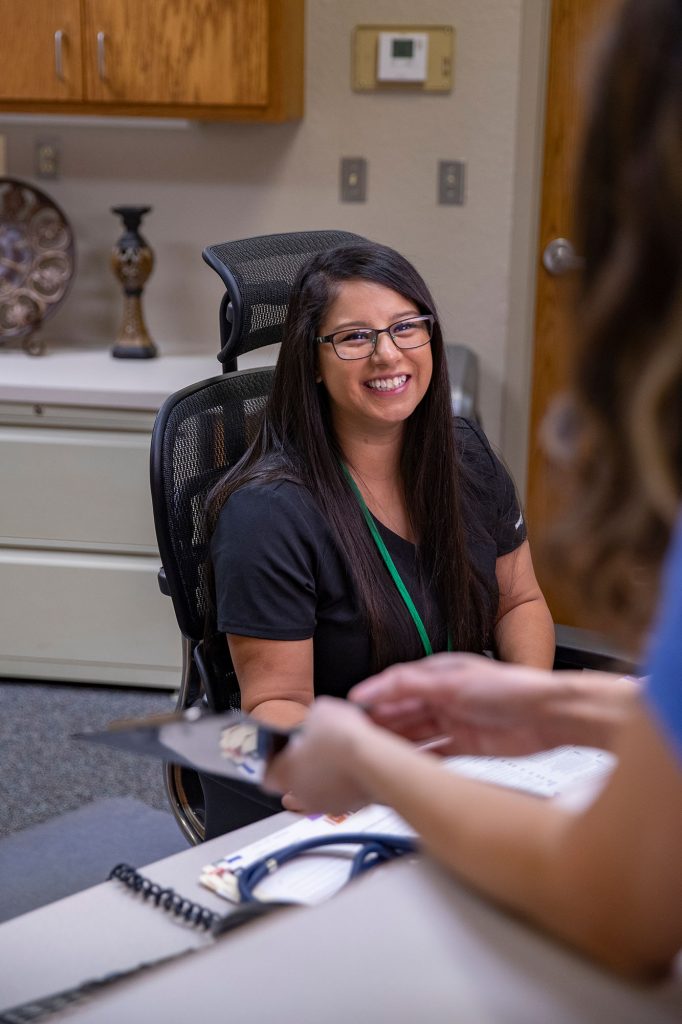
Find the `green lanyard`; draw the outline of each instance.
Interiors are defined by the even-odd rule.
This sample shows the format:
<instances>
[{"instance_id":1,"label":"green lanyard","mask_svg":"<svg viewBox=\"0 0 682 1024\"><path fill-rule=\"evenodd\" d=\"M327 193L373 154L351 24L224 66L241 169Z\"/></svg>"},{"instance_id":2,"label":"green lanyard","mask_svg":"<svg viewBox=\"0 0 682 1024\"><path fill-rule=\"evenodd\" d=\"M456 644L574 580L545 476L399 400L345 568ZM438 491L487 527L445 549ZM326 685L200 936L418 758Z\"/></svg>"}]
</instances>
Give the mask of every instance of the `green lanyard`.
<instances>
[{"instance_id":1,"label":"green lanyard","mask_svg":"<svg viewBox=\"0 0 682 1024\"><path fill-rule=\"evenodd\" d=\"M418 632L426 655L429 656L433 654L432 646L421 617L408 591L378 530L375 522L359 490L346 465L341 461L341 467L357 500L376 546L415 625ZM451 636L448 630L448 651L452 650Z\"/></svg>"}]
</instances>

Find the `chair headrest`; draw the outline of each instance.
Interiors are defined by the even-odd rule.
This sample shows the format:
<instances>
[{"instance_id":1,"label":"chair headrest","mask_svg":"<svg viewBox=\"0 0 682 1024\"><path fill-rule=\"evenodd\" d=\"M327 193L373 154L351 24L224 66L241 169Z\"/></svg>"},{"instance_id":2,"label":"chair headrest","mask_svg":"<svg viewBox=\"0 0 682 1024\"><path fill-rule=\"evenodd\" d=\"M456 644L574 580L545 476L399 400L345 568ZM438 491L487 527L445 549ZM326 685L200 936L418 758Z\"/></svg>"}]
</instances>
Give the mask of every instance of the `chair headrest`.
<instances>
[{"instance_id":1,"label":"chair headrest","mask_svg":"<svg viewBox=\"0 0 682 1024\"><path fill-rule=\"evenodd\" d=\"M220 308L221 351L218 357L225 367L232 369L238 356L255 349L280 342L291 289L301 267L314 253L355 241L366 241L362 236L339 230L321 230L266 235L211 245L202 252L203 259L223 279L226 289Z\"/></svg>"}]
</instances>

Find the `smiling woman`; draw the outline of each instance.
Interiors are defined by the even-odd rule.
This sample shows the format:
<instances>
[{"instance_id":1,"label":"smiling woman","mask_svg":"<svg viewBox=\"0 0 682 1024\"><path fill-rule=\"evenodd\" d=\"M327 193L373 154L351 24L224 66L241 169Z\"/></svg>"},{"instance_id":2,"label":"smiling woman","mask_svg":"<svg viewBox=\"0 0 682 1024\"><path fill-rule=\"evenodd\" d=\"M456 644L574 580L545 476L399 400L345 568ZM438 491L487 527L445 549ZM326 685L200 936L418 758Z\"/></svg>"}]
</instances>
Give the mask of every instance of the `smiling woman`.
<instances>
[{"instance_id":1,"label":"smiling woman","mask_svg":"<svg viewBox=\"0 0 682 1024\"><path fill-rule=\"evenodd\" d=\"M551 666L554 646L552 621L536 581L514 485L477 425L453 417L442 333L430 293L415 268L396 251L371 243L352 243L318 254L302 269L292 291L271 397L257 438L241 461L215 489L209 501L216 608L216 631L226 634L245 710L282 726L299 723L316 694L342 695L373 670L445 649L480 652L493 647L502 659Z\"/></svg>"}]
</instances>

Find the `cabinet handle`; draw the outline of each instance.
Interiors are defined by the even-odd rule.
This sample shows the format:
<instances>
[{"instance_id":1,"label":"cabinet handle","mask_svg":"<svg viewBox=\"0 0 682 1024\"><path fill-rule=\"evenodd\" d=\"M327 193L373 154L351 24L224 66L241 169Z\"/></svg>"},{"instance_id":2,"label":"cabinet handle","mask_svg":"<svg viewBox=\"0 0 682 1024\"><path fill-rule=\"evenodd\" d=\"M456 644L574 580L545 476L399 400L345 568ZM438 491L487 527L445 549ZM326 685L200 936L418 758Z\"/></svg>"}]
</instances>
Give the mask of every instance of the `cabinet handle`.
<instances>
[{"instance_id":1,"label":"cabinet handle","mask_svg":"<svg viewBox=\"0 0 682 1024\"><path fill-rule=\"evenodd\" d=\"M63 42L65 34L61 29L54 32L55 60L55 71L57 78L63 81L64 79L63 66Z\"/></svg>"},{"instance_id":2,"label":"cabinet handle","mask_svg":"<svg viewBox=\"0 0 682 1024\"><path fill-rule=\"evenodd\" d=\"M106 80L105 46L105 34L102 30L97 33L97 59L98 73L101 80Z\"/></svg>"}]
</instances>

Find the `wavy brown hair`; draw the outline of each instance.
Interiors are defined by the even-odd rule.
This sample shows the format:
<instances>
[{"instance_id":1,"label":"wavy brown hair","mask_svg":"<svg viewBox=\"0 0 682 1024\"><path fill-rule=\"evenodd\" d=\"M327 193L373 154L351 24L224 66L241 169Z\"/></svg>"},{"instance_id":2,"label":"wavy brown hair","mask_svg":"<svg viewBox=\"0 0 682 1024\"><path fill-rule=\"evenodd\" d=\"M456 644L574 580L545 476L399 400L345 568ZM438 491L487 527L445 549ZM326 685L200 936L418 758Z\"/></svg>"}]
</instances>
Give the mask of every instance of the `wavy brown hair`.
<instances>
[{"instance_id":1,"label":"wavy brown hair","mask_svg":"<svg viewBox=\"0 0 682 1024\"><path fill-rule=\"evenodd\" d=\"M563 422L572 442L573 493L570 519L559 539L565 561L572 565L582 600L603 614L603 625L635 649L650 622L663 559L682 497L682 0L627 0L603 56L586 133L577 192L577 238L584 261L575 309L578 344L573 381L575 403L572 416Z\"/></svg>"}]
</instances>

